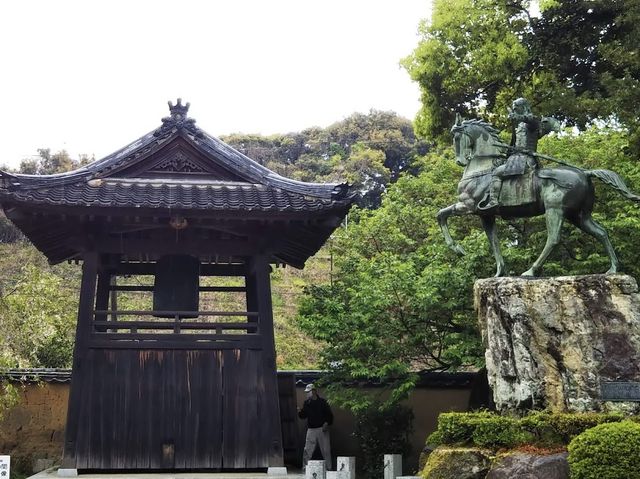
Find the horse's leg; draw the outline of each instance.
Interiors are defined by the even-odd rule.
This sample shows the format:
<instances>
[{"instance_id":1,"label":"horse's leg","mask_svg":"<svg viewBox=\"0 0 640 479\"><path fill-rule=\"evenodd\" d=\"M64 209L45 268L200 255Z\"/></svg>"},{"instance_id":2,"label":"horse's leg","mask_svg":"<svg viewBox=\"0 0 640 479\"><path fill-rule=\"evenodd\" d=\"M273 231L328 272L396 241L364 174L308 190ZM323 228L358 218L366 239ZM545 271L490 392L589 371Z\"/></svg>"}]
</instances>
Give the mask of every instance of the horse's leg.
<instances>
[{"instance_id":1,"label":"horse's leg","mask_svg":"<svg viewBox=\"0 0 640 479\"><path fill-rule=\"evenodd\" d=\"M616 274L619 264L617 256L608 236L607 232L604 227L594 220L589 214L585 215L580 215L577 219L571 220L579 229L599 240L605 248L610 260L610 267L606 274Z\"/></svg>"},{"instance_id":2,"label":"horse's leg","mask_svg":"<svg viewBox=\"0 0 640 479\"><path fill-rule=\"evenodd\" d=\"M505 275L505 266L503 257L501 253L500 246L497 234L495 220L495 216L481 216L482 224L489 241L490 247L496 261L497 267L495 277L499 277Z\"/></svg>"},{"instance_id":3,"label":"horse's leg","mask_svg":"<svg viewBox=\"0 0 640 479\"><path fill-rule=\"evenodd\" d=\"M464 249L454 241L450 234L447 221L450 216L455 215L464 215L469 214L468 208L466 207L464 203L459 202L449 206L440 210L437 214L437 219L446 243L452 250L461 255L465 254Z\"/></svg>"},{"instance_id":4,"label":"horse's leg","mask_svg":"<svg viewBox=\"0 0 640 479\"><path fill-rule=\"evenodd\" d=\"M543 250L530 269L521 275L524 276L537 276L542 266L552 251L555 246L559 243L560 239L561 230L564 218L563 212L561 208L552 207L554 208L547 208L545 214L547 229L547 240Z\"/></svg>"}]
</instances>

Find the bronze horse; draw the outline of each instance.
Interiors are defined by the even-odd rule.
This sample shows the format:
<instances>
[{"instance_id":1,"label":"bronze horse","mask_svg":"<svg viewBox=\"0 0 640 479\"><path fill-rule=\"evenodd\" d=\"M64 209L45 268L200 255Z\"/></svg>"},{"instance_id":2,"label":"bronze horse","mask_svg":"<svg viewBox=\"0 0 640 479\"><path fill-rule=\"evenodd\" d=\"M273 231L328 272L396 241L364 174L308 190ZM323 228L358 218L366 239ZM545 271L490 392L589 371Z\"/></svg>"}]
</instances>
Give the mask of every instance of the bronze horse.
<instances>
[{"instance_id":1,"label":"bronze horse","mask_svg":"<svg viewBox=\"0 0 640 479\"><path fill-rule=\"evenodd\" d=\"M506 159L505 151L508 147L501 142L497 135L497 130L482 120L472 120L460 121L459 117L452 129L457 164L464 167L464 173L458 185L458 202L440 210L437 215L438 222L448 246L461 255L465 253L462 247L454 241L449 232L447 221L450 216L478 215L489 240L490 247L497 264L496 276L505 276L505 264L501 253L495 225L496 216L511 218L545 215L547 228L547 241L541 254L523 276L537 276L548 257L560 240L561 228L565 219L583 231L599 240L605 248L610 260L610 267L606 274L617 273L619 263L606 230L591 217L595 200L594 188L590 178L595 177L617 190L628 199L640 202L640 197L629 190L619 175L612 171L603 169L585 170L574 167L564 167L539 169L530 173L531 199L525 203L505 206L501 205L494 209L485 211L478 208L478 204L484 199L492 177L491 172L495 165Z\"/></svg>"}]
</instances>

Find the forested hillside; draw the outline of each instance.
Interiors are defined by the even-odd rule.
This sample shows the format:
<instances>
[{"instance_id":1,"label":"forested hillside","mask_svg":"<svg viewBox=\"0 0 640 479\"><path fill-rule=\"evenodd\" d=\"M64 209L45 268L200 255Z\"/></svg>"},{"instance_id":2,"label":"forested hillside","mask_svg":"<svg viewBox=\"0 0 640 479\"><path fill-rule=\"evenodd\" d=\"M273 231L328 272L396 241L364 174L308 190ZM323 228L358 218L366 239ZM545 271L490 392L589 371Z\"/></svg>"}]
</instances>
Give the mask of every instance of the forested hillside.
<instances>
[{"instance_id":1,"label":"forested hillside","mask_svg":"<svg viewBox=\"0 0 640 479\"><path fill-rule=\"evenodd\" d=\"M371 110L368 114L356 113L325 128L311 128L295 133L268 136L235 134L220 138L253 159L283 176L307 182L349 182L360 192L359 205L368 208L379 207L382 194L390 182L396 181L402 172L410 170L413 161L417 155L426 153L428 145L425 141L417 141L410 121L392 112Z\"/></svg>"}]
</instances>

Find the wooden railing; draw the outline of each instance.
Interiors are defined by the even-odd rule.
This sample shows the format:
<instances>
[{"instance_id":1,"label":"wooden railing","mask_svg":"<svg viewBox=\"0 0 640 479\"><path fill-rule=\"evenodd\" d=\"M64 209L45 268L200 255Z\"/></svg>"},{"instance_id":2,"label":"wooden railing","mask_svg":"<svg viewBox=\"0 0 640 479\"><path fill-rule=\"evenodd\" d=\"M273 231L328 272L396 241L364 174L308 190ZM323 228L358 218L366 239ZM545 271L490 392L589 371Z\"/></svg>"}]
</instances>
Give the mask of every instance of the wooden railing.
<instances>
[{"instance_id":1,"label":"wooden railing","mask_svg":"<svg viewBox=\"0 0 640 479\"><path fill-rule=\"evenodd\" d=\"M91 343L92 347L108 347L137 348L150 347L183 349L192 347L196 349L206 348L215 349L223 349L231 347L256 347L260 344L259 331L259 317L258 312L196 311L94 310L94 317L149 316L165 316L154 320L94 320L92 324ZM246 317L248 321L240 322L211 322L194 320L193 316Z\"/></svg>"}]
</instances>

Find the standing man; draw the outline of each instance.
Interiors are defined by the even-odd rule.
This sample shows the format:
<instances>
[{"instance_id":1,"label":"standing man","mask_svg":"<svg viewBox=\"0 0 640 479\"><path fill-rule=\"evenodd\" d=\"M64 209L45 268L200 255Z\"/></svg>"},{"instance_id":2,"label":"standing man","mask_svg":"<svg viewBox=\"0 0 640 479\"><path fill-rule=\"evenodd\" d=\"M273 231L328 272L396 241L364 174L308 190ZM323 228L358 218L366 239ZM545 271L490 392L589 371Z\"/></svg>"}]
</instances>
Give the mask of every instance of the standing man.
<instances>
[{"instance_id":1,"label":"standing man","mask_svg":"<svg viewBox=\"0 0 640 479\"><path fill-rule=\"evenodd\" d=\"M332 461L330 447L329 427L333 422L333 415L330 407L326 400L318 395L317 390L314 384L309 384L304 388L307 398L304 402L302 409L298 409L298 416L302 419L307 419L308 426L303 454L303 466L305 469L317 445L320 449L322 455L326 465L327 470L332 469Z\"/></svg>"}]
</instances>

